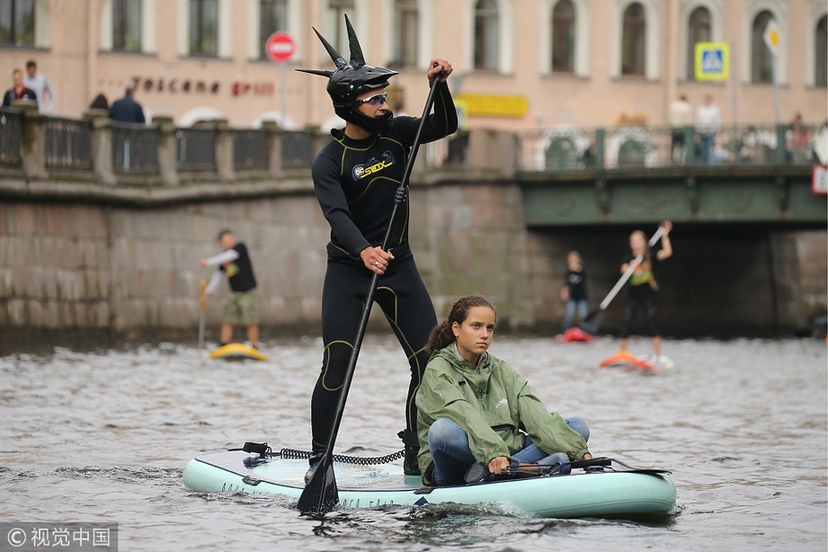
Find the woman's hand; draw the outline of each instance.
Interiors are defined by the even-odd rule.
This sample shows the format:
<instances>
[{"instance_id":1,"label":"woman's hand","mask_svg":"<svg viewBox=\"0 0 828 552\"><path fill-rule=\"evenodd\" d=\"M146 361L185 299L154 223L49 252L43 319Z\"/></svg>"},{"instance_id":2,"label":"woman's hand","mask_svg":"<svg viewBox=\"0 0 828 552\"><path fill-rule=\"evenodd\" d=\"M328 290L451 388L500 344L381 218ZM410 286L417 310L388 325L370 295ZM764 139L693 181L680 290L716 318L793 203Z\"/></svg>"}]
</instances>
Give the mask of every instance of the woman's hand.
<instances>
[{"instance_id":1,"label":"woman's hand","mask_svg":"<svg viewBox=\"0 0 828 552\"><path fill-rule=\"evenodd\" d=\"M366 267L373 272L379 275L381 275L385 273L391 260L393 260L394 256L390 251L386 252L380 247L374 247L368 246L360 252L360 257Z\"/></svg>"},{"instance_id":2,"label":"woman's hand","mask_svg":"<svg viewBox=\"0 0 828 552\"><path fill-rule=\"evenodd\" d=\"M501 473L509 469L510 465L509 459L505 457L494 457L488 464L488 469L490 473L496 475Z\"/></svg>"}]
</instances>

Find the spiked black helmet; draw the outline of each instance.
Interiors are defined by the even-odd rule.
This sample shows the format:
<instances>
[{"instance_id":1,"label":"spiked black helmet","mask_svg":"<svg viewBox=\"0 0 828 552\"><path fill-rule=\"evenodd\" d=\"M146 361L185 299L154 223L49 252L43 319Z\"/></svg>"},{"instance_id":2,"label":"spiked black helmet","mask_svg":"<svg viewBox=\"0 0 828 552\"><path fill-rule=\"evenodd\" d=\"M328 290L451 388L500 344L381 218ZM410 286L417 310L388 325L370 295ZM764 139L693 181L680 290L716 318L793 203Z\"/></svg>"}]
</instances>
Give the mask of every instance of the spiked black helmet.
<instances>
[{"instance_id":1,"label":"spiked black helmet","mask_svg":"<svg viewBox=\"0 0 828 552\"><path fill-rule=\"evenodd\" d=\"M359 125L369 130L376 130L383 120L368 117L360 112L355 104L356 97L367 90L380 89L388 86L388 79L399 73L386 68L367 65L359 41L346 13L345 17L350 49L350 62L346 62L342 56L314 27L313 29L335 64L336 71L304 69L297 69L297 71L324 76L330 78L326 89L332 99L336 114L346 120Z\"/></svg>"}]
</instances>

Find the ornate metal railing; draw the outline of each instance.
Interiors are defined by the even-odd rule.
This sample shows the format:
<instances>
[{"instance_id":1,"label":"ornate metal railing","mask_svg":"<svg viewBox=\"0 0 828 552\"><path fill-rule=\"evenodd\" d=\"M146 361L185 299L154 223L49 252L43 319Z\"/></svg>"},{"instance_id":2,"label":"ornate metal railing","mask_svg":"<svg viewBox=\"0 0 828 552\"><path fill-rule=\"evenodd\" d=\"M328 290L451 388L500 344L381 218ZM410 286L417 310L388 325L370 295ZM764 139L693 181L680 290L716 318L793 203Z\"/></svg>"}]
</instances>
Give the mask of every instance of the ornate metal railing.
<instances>
[{"instance_id":1,"label":"ornate metal railing","mask_svg":"<svg viewBox=\"0 0 828 552\"><path fill-rule=\"evenodd\" d=\"M111 127L113 171L117 174L153 175L159 173L158 150L159 132L157 128L113 122Z\"/></svg>"},{"instance_id":2,"label":"ornate metal railing","mask_svg":"<svg viewBox=\"0 0 828 552\"><path fill-rule=\"evenodd\" d=\"M234 169L238 171L249 170L266 170L268 167L268 161L269 157L267 133L265 130L251 129L243 129L233 131L233 153Z\"/></svg>"},{"instance_id":3,"label":"ornate metal railing","mask_svg":"<svg viewBox=\"0 0 828 552\"><path fill-rule=\"evenodd\" d=\"M809 125L796 129L786 125L762 124L726 125L713 132L702 131L692 127L674 128L663 126L621 126L604 129L565 127L558 127L519 135L519 169L524 171L577 170L596 168L663 167L689 165L811 164L818 162L816 151L828 137L828 127Z\"/></svg>"},{"instance_id":4,"label":"ornate metal railing","mask_svg":"<svg viewBox=\"0 0 828 552\"><path fill-rule=\"evenodd\" d=\"M282 139L282 168L309 168L315 156L314 143L314 133L311 131L285 131L281 133Z\"/></svg>"},{"instance_id":5,"label":"ornate metal railing","mask_svg":"<svg viewBox=\"0 0 828 552\"><path fill-rule=\"evenodd\" d=\"M177 148L177 166L180 171L212 171L216 169L215 147L216 139L216 130L211 128L184 128L176 130Z\"/></svg>"},{"instance_id":6,"label":"ornate metal railing","mask_svg":"<svg viewBox=\"0 0 828 552\"><path fill-rule=\"evenodd\" d=\"M90 170L92 166L91 147L91 125L89 121L64 118L48 117L45 124L45 140L44 163L46 168L53 169Z\"/></svg>"},{"instance_id":7,"label":"ornate metal railing","mask_svg":"<svg viewBox=\"0 0 828 552\"><path fill-rule=\"evenodd\" d=\"M0 165L17 166L21 165L20 149L22 130L22 114L16 111L0 108Z\"/></svg>"}]
</instances>

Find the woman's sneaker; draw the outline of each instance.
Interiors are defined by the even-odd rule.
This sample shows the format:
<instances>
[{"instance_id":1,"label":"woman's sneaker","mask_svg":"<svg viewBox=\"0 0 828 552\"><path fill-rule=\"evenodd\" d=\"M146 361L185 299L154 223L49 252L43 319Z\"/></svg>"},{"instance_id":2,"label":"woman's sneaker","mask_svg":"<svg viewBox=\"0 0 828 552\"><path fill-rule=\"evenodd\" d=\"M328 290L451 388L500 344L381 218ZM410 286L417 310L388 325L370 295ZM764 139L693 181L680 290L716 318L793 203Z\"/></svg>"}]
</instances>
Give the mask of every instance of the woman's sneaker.
<instances>
[{"instance_id":1,"label":"woman's sneaker","mask_svg":"<svg viewBox=\"0 0 828 552\"><path fill-rule=\"evenodd\" d=\"M484 481L491 475L487 467L479 463L473 463L467 470L465 474L464 479L467 484L472 483L478 483Z\"/></svg>"}]
</instances>

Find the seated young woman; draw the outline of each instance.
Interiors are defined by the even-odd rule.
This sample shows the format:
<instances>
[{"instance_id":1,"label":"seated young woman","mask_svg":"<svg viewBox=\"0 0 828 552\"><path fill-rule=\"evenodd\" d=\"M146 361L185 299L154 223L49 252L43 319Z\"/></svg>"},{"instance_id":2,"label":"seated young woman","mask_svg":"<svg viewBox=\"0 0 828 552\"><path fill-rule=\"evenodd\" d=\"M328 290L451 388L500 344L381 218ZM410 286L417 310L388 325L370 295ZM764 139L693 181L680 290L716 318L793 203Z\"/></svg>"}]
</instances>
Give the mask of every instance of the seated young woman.
<instances>
[{"instance_id":1,"label":"seated young woman","mask_svg":"<svg viewBox=\"0 0 828 552\"><path fill-rule=\"evenodd\" d=\"M420 451L417 460L426 485L453 485L482 480L490 474L500 474L533 465L550 465L591 458L587 444L589 429L581 418L564 419L558 413L550 413L539 399L532 394L526 381L510 365L486 352L492 342L497 320L495 307L482 296L465 296L454 304L447 319L432 330L427 346L431 355L416 397Z\"/></svg>"}]
</instances>

